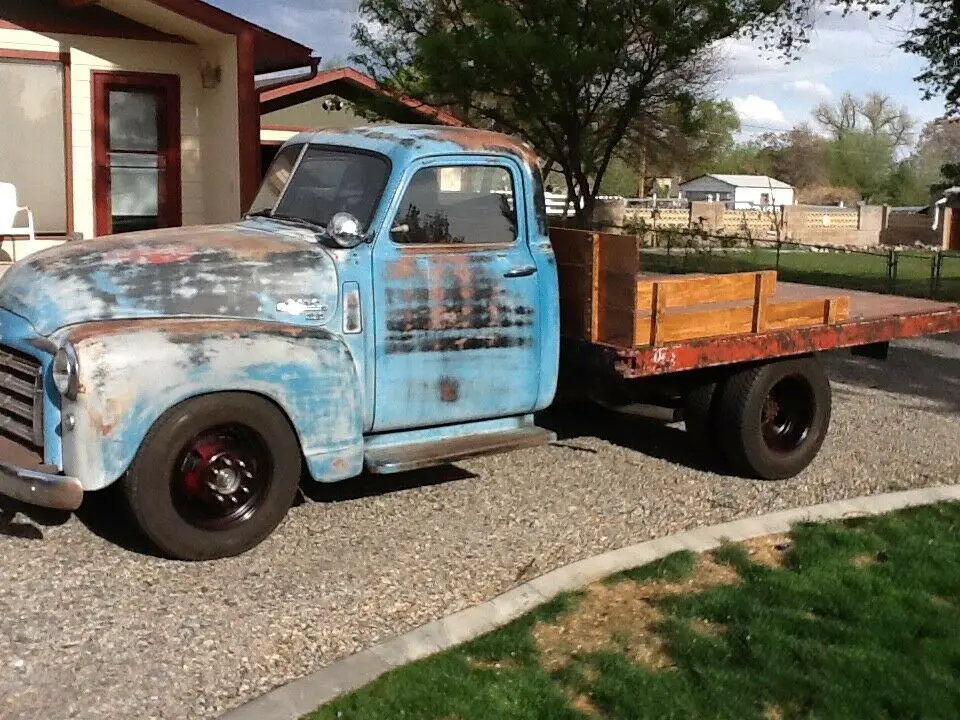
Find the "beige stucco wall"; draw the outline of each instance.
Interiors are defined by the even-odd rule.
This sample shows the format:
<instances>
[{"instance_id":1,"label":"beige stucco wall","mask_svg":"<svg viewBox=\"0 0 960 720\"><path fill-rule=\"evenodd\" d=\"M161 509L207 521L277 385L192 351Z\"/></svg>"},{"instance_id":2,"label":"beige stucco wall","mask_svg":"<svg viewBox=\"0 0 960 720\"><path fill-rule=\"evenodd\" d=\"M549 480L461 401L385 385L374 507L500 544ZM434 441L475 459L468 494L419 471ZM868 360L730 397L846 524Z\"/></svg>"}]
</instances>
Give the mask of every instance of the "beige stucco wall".
<instances>
[{"instance_id":1,"label":"beige stucco wall","mask_svg":"<svg viewBox=\"0 0 960 720\"><path fill-rule=\"evenodd\" d=\"M219 87L212 89L200 88L202 96L202 111L200 115L200 147L203 159L200 169L199 178L202 183L204 203L204 216L207 222L227 222L237 220L242 210L240 203L241 198L239 156L240 141L239 136L238 72L236 38L230 37L200 49L202 60L219 65L222 69L222 79Z\"/></svg>"},{"instance_id":2,"label":"beige stucco wall","mask_svg":"<svg viewBox=\"0 0 960 720\"><path fill-rule=\"evenodd\" d=\"M181 78L182 174L183 224L188 225L235 220L240 214L240 189L237 63L235 40L224 35L202 47L196 45L55 34L42 34L24 30L0 29L0 48L48 52L71 53L71 75L74 229L88 238L95 236L92 91L92 71L120 71L174 74ZM200 77L201 59L216 60L223 68L222 82L217 89L203 89Z\"/></svg>"},{"instance_id":3,"label":"beige stucco wall","mask_svg":"<svg viewBox=\"0 0 960 720\"><path fill-rule=\"evenodd\" d=\"M266 128L261 128L260 133L261 143L284 143L299 133L297 130L282 130Z\"/></svg>"}]
</instances>

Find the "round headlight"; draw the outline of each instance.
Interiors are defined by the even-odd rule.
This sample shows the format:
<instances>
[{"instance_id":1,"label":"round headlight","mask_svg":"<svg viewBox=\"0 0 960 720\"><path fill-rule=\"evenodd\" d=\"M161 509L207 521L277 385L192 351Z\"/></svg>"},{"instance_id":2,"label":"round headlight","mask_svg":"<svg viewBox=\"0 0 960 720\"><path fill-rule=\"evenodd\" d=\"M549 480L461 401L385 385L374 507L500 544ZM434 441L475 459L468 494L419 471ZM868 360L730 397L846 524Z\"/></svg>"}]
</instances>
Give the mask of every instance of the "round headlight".
<instances>
[{"instance_id":1,"label":"round headlight","mask_svg":"<svg viewBox=\"0 0 960 720\"><path fill-rule=\"evenodd\" d=\"M57 352L54 359L52 370L52 376L57 390L64 396L71 400L75 400L78 394L79 382L79 366L75 350L71 344L65 343Z\"/></svg>"}]
</instances>

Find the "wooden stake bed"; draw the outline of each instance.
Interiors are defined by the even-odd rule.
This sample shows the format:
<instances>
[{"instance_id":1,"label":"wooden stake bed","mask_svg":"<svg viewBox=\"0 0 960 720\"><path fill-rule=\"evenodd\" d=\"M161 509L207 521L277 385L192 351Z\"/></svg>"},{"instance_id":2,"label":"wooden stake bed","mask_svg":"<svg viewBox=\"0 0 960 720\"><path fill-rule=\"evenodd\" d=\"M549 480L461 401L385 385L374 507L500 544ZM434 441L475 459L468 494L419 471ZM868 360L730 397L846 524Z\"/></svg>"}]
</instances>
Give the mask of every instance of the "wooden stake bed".
<instances>
[{"instance_id":1,"label":"wooden stake bed","mask_svg":"<svg viewBox=\"0 0 960 720\"><path fill-rule=\"evenodd\" d=\"M562 362L580 372L596 372L634 379L840 349L882 345L891 341L960 331L960 304L856 291L837 291L827 288L778 281L774 274L764 272L726 275L646 275L640 272L640 254L635 237L596 234L579 231L553 230L552 237L560 281Z\"/></svg>"},{"instance_id":2,"label":"wooden stake bed","mask_svg":"<svg viewBox=\"0 0 960 720\"><path fill-rule=\"evenodd\" d=\"M641 273L639 248L635 237L554 229L552 236L560 283L562 333L569 338L623 347L655 347L691 340L743 335L834 324L847 320L850 313L849 295L831 294L826 288L822 297L787 300L777 299L777 274L774 270L726 274L653 275Z\"/></svg>"}]
</instances>

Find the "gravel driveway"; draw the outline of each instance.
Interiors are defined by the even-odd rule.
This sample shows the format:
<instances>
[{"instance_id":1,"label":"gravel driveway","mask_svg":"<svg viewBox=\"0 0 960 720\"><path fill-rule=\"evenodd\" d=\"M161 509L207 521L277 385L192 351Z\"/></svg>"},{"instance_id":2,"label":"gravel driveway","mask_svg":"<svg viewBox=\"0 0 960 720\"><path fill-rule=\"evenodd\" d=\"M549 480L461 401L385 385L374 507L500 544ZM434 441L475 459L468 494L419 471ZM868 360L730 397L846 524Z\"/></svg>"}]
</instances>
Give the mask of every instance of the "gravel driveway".
<instances>
[{"instance_id":1,"label":"gravel driveway","mask_svg":"<svg viewBox=\"0 0 960 720\"><path fill-rule=\"evenodd\" d=\"M590 555L693 527L789 507L871 493L951 483L960 478L960 337L900 344L886 364L841 355L829 360L836 380L834 425L820 458L799 478L786 483L761 483L720 476L700 469L681 429L622 419L598 428L597 423L561 417L548 419L564 438L554 446L465 462L454 468L383 480L367 478L333 489L294 508L281 529L262 546L241 558L209 564L181 564L153 558L124 524L115 497L102 498L71 519L52 513L20 513L0 523L0 717L25 720L59 718L209 718L268 689L378 641L497 594L523 579Z\"/></svg>"}]
</instances>

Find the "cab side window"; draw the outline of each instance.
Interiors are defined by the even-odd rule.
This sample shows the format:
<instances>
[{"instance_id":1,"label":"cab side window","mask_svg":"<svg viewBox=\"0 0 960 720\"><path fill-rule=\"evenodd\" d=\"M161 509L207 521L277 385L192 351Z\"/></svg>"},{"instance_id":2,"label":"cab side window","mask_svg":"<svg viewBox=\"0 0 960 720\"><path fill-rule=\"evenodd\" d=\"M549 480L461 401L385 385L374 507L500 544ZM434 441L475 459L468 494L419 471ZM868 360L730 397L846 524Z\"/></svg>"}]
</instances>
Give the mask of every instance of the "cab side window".
<instances>
[{"instance_id":1,"label":"cab side window","mask_svg":"<svg viewBox=\"0 0 960 720\"><path fill-rule=\"evenodd\" d=\"M451 166L424 168L415 174L402 199L394 225L393 240L403 244L513 244L517 238L516 199L512 173L506 167L479 165L475 166Z\"/></svg>"}]
</instances>

